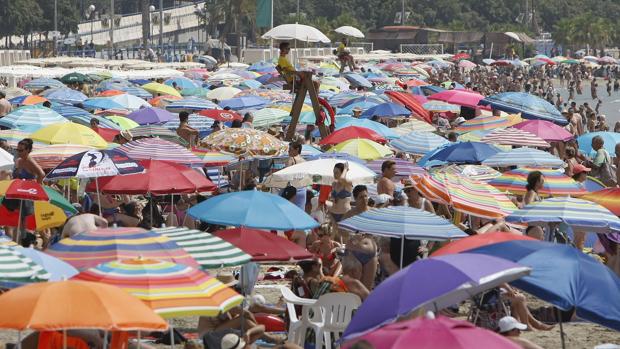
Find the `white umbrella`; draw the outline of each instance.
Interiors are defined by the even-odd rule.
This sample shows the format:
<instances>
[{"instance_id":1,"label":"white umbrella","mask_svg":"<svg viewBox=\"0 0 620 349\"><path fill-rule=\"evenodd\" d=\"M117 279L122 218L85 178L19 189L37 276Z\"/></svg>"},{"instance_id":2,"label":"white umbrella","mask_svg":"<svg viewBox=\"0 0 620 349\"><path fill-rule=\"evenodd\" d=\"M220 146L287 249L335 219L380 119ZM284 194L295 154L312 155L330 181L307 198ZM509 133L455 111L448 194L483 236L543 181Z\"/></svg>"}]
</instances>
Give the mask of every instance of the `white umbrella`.
<instances>
[{"instance_id":1,"label":"white umbrella","mask_svg":"<svg viewBox=\"0 0 620 349\"><path fill-rule=\"evenodd\" d=\"M358 38L363 38L365 37L363 33L358 29L354 27L350 26L342 26L334 30L337 33L343 34L344 35L353 37Z\"/></svg>"},{"instance_id":2,"label":"white umbrella","mask_svg":"<svg viewBox=\"0 0 620 349\"><path fill-rule=\"evenodd\" d=\"M262 36L263 39L284 40L296 40L308 42L314 42L331 43L330 39L317 29L310 26L299 24L282 24L270 30Z\"/></svg>"},{"instance_id":3,"label":"white umbrella","mask_svg":"<svg viewBox=\"0 0 620 349\"><path fill-rule=\"evenodd\" d=\"M268 187L284 188L289 183L294 186L298 187L305 186L312 184L331 185L334 180L333 173L334 166L338 163L342 163L347 161L340 159L320 159L318 160L308 161L291 166L276 172L270 176L265 180L264 185ZM346 175L346 179L350 180L354 185L365 183L373 183L376 174L371 170L365 166L359 163L348 161L349 170Z\"/></svg>"},{"instance_id":4,"label":"white umbrella","mask_svg":"<svg viewBox=\"0 0 620 349\"><path fill-rule=\"evenodd\" d=\"M229 99L234 97L243 90L239 90L241 89L225 86L227 87L220 87L213 90L210 90L207 94L207 98L220 100Z\"/></svg>"},{"instance_id":5,"label":"white umbrella","mask_svg":"<svg viewBox=\"0 0 620 349\"><path fill-rule=\"evenodd\" d=\"M14 165L14 160L13 155L12 155L3 149L0 149L0 171L10 171L13 169Z\"/></svg>"}]
</instances>

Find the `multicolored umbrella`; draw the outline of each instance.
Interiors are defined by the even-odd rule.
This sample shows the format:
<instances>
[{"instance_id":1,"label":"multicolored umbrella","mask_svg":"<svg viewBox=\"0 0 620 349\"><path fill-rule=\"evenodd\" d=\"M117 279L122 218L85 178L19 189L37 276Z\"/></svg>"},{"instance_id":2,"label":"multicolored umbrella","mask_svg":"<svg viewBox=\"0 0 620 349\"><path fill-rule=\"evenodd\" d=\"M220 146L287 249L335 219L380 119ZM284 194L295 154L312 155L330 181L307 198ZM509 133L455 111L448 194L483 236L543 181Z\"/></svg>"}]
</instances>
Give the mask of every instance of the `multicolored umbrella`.
<instances>
[{"instance_id":1,"label":"multicolored umbrella","mask_svg":"<svg viewBox=\"0 0 620 349\"><path fill-rule=\"evenodd\" d=\"M165 106L165 109L171 112L178 113L182 111L195 112L199 111L212 109L219 108L217 104L207 100L195 97L190 97L179 100L173 101Z\"/></svg>"},{"instance_id":2,"label":"multicolored umbrella","mask_svg":"<svg viewBox=\"0 0 620 349\"><path fill-rule=\"evenodd\" d=\"M494 109L501 110L510 113L520 113L523 118L550 121L560 125L565 125L569 122L566 119L554 105L541 98L529 93L521 92L504 92L484 98L478 104L485 106L490 106Z\"/></svg>"},{"instance_id":3,"label":"multicolored umbrella","mask_svg":"<svg viewBox=\"0 0 620 349\"><path fill-rule=\"evenodd\" d=\"M46 178L50 179L69 178L96 178L100 177L124 175L135 173L143 172L144 168L140 164L117 149L111 150L90 150L76 154L67 158L47 174Z\"/></svg>"},{"instance_id":4,"label":"multicolored umbrella","mask_svg":"<svg viewBox=\"0 0 620 349\"><path fill-rule=\"evenodd\" d=\"M532 133L545 140L550 142L553 141L565 141L569 140L573 138L572 134L561 127L549 121L541 120L528 120L517 124L512 127L523 130Z\"/></svg>"},{"instance_id":5,"label":"multicolored umbrella","mask_svg":"<svg viewBox=\"0 0 620 349\"><path fill-rule=\"evenodd\" d=\"M161 95L163 96L158 96L148 100L149 104L150 104L155 107L161 108L165 108L165 106L172 102L177 100L181 100L183 97L179 96L167 95Z\"/></svg>"},{"instance_id":6,"label":"multicolored umbrella","mask_svg":"<svg viewBox=\"0 0 620 349\"><path fill-rule=\"evenodd\" d=\"M155 82L151 82L141 86L143 89L151 93L155 96L160 95L170 95L174 96L181 97L181 94L176 89L171 86L166 85Z\"/></svg>"},{"instance_id":7,"label":"multicolored umbrella","mask_svg":"<svg viewBox=\"0 0 620 349\"><path fill-rule=\"evenodd\" d=\"M171 128L157 125L143 125L132 129L131 130L132 139L138 139L142 138L155 137L170 141L183 146L187 146L189 143L182 138ZM167 125L167 123L163 125Z\"/></svg>"},{"instance_id":8,"label":"multicolored umbrella","mask_svg":"<svg viewBox=\"0 0 620 349\"><path fill-rule=\"evenodd\" d=\"M94 267L102 263L124 259L139 258L171 261L193 267L199 267L198 263L184 250L166 236L139 228L107 228L78 234L70 238L63 239L49 248L48 253L68 263L81 270Z\"/></svg>"},{"instance_id":9,"label":"multicolored umbrella","mask_svg":"<svg viewBox=\"0 0 620 349\"><path fill-rule=\"evenodd\" d=\"M432 253L432 257L436 257L446 255L464 252L469 250L502 242L523 240L530 241L537 241L535 239L525 235L512 234L504 232L485 232L487 233L469 236L458 240L452 241Z\"/></svg>"},{"instance_id":10,"label":"multicolored umbrella","mask_svg":"<svg viewBox=\"0 0 620 349\"><path fill-rule=\"evenodd\" d=\"M310 259L314 257L314 255L298 245L288 240L273 233L261 230L253 229L249 229L245 227L232 229L220 230L214 233L214 235L232 244L251 256L253 261L262 262L277 262Z\"/></svg>"},{"instance_id":11,"label":"multicolored umbrella","mask_svg":"<svg viewBox=\"0 0 620 349\"><path fill-rule=\"evenodd\" d=\"M542 188L537 192L542 196L561 196L565 195L576 196L580 196L588 193L588 191L571 178L565 175L563 170L545 169L523 167L506 172L499 177L489 181L489 184L500 190L510 192L519 195L524 195L527 191L527 176L533 171L541 171L544 177L544 183Z\"/></svg>"},{"instance_id":12,"label":"multicolored umbrella","mask_svg":"<svg viewBox=\"0 0 620 349\"><path fill-rule=\"evenodd\" d=\"M486 143L517 146L548 148L551 145L541 138L529 132L515 128L507 128L505 129L496 129L482 137L481 141Z\"/></svg>"},{"instance_id":13,"label":"multicolored umbrella","mask_svg":"<svg viewBox=\"0 0 620 349\"><path fill-rule=\"evenodd\" d=\"M137 258L108 262L83 271L71 279L96 282L118 286L139 299L161 316L167 318L186 316L215 316L228 311L242 302L244 298L232 289L216 279L197 269L187 266L166 261Z\"/></svg>"},{"instance_id":14,"label":"multicolored umbrella","mask_svg":"<svg viewBox=\"0 0 620 349\"><path fill-rule=\"evenodd\" d=\"M251 260L251 256L247 254L237 247L226 241L214 235L198 230L181 227L169 227L152 230L155 232L164 235L188 252L200 265L204 269L214 269L243 265Z\"/></svg>"},{"instance_id":15,"label":"multicolored umbrella","mask_svg":"<svg viewBox=\"0 0 620 349\"><path fill-rule=\"evenodd\" d=\"M482 164L493 167L527 166L561 168L565 165L561 159L547 152L541 150L530 148L517 148L512 150L500 152L482 161Z\"/></svg>"},{"instance_id":16,"label":"multicolored umbrella","mask_svg":"<svg viewBox=\"0 0 620 349\"><path fill-rule=\"evenodd\" d=\"M30 138L39 142L49 144L71 144L87 146L102 149L107 148L108 144L102 137L90 128L82 125L70 122L65 123L57 123L41 128L30 135Z\"/></svg>"},{"instance_id":17,"label":"multicolored umbrella","mask_svg":"<svg viewBox=\"0 0 620 349\"><path fill-rule=\"evenodd\" d=\"M28 105L35 105L44 103L44 102L48 101L48 99L44 97L35 95L28 95L24 96L15 97L9 100L9 102L13 105L25 106Z\"/></svg>"},{"instance_id":18,"label":"multicolored umbrella","mask_svg":"<svg viewBox=\"0 0 620 349\"><path fill-rule=\"evenodd\" d=\"M0 226L20 227L23 225L26 229L34 231L41 231L45 229L53 228L63 226L67 219L67 215L62 208L46 201L34 201L31 213L27 215L19 210L12 211L4 205L0 205Z\"/></svg>"},{"instance_id":19,"label":"multicolored umbrella","mask_svg":"<svg viewBox=\"0 0 620 349\"><path fill-rule=\"evenodd\" d=\"M0 126L13 129L14 128L31 132L52 124L69 122L68 120L53 110L39 105L35 105L33 106L27 106L21 107L15 110L1 118L0 119Z\"/></svg>"},{"instance_id":20,"label":"multicolored umbrella","mask_svg":"<svg viewBox=\"0 0 620 349\"><path fill-rule=\"evenodd\" d=\"M59 165L63 161L69 157L79 153L95 149L92 146L64 144L54 144L35 148L30 155L43 169L51 169Z\"/></svg>"},{"instance_id":21,"label":"multicolored umbrella","mask_svg":"<svg viewBox=\"0 0 620 349\"><path fill-rule=\"evenodd\" d=\"M335 152L346 153L364 160L373 160L392 155L392 150L385 146L370 140L358 138L360 139L351 139L341 143L331 148L328 152Z\"/></svg>"},{"instance_id":22,"label":"multicolored umbrella","mask_svg":"<svg viewBox=\"0 0 620 349\"><path fill-rule=\"evenodd\" d=\"M324 145L332 145L341 143L351 139L367 139L376 142L380 143L384 143L387 141L382 136L370 129L364 127L352 126L347 126L336 131L332 133L328 136L320 141L319 144Z\"/></svg>"},{"instance_id":23,"label":"multicolored umbrella","mask_svg":"<svg viewBox=\"0 0 620 349\"><path fill-rule=\"evenodd\" d=\"M215 120L195 114L190 114L188 118L188 123L190 127L194 128L200 132L212 131L212 127L215 121ZM174 119L161 125L161 126L170 130L176 134L176 130L180 125L180 119ZM180 144L184 144L187 142L185 140L177 136L175 142Z\"/></svg>"},{"instance_id":24,"label":"multicolored umbrella","mask_svg":"<svg viewBox=\"0 0 620 349\"><path fill-rule=\"evenodd\" d=\"M449 143L447 139L430 132L411 132L398 139L391 141L389 145L393 148L407 153L423 155L432 150Z\"/></svg>"},{"instance_id":25,"label":"multicolored umbrella","mask_svg":"<svg viewBox=\"0 0 620 349\"><path fill-rule=\"evenodd\" d=\"M276 156L284 154L288 149L288 145L268 133L253 129L247 128L228 128L213 133L200 141L200 146L222 152L239 156L243 155L254 156Z\"/></svg>"},{"instance_id":26,"label":"multicolored umbrella","mask_svg":"<svg viewBox=\"0 0 620 349\"><path fill-rule=\"evenodd\" d=\"M51 276L43 267L37 264L21 252L21 248L0 244L0 285L5 288L13 288L25 284L35 282L47 282Z\"/></svg>"},{"instance_id":27,"label":"multicolored umbrella","mask_svg":"<svg viewBox=\"0 0 620 349\"><path fill-rule=\"evenodd\" d=\"M427 122L415 119L412 119L404 123L393 129L396 132L401 135L403 135L412 132L433 132L437 131L437 128Z\"/></svg>"},{"instance_id":28,"label":"multicolored umbrella","mask_svg":"<svg viewBox=\"0 0 620 349\"><path fill-rule=\"evenodd\" d=\"M463 133L480 130L492 130L492 129L509 127L511 123L509 119L505 117L491 116L480 116L466 121L458 126L455 130L456 132Z\"/></svg>"},{"instance_id":29,"label":"multicolored umbrella","mask_svg":"<svg viewBox=\"0 0 620 349\"><path fill-rule=\"evenodd\" d=\"M137 160L150 160L148 159L169 161L194 167L202 167L203 163L202 160L185 148L177 144L158 138L144 138L129 142L117 148L117 150L121 151L131 158Z\"/></svg>"},{"instance_id":30,"label":"multicolored umbrella","mask_svg":"<svg viewBox=\"0 0 620 349\"><path fill-rule=\"evenodd\" d=\"M597 203L611 211L611 212L617 216L620 216L620 188L606 188L604 189L587 194L581 197L582 199L591 201Z\"/></svg>"},{"instance_id":31,"label":"multicolored umbrella","mask_svg":"<svg viewBox=\"0 0 620 349\"><path fill-rule=\"evenodd\" d=\"M395 178L400 179L407 178L412 175L422 175L426 174L426 170L422 167L410 161L402 159L396 158L385 158L371 161L366 164L367 167L374 172L379 175L382 173L381 168L384 161L389 160L395 162L396 172Z\"/></svg>"}]
</instances>

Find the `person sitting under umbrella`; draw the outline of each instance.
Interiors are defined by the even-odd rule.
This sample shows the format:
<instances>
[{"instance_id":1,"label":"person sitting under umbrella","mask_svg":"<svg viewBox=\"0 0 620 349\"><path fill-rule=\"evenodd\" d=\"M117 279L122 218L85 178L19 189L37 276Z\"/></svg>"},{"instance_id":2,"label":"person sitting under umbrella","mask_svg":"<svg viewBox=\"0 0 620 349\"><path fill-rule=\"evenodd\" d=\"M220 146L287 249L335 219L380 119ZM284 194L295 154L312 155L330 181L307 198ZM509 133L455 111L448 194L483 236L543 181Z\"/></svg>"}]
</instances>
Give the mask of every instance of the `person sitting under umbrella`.
<instances>
[{"instance_id":1,"label":"person sitting under umbrella","mask_svg":"<svg viewBox=\"0 0 620 349\"><path fill-rule=\"evenodd\" d=\"M521 331L526 330L528 326L518 321L513 317L509 316L505 316L499 320L499 332L501 335L506 337L520 346L525 349L541 349L543 348L533 343L526 339L520 337Z\"/></svg>"}]
</instances>

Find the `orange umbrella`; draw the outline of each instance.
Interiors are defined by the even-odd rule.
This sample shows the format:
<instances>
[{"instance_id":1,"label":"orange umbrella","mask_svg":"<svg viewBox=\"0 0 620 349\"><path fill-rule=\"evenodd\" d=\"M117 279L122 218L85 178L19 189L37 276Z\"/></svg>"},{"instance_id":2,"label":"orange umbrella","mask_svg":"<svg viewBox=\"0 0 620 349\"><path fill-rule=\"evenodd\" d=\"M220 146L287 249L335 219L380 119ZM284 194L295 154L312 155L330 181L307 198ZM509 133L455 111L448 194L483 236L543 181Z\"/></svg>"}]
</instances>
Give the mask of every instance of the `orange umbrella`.
<instances>
[{"instance_id":1,"label":"orange umbrella","mask_svg":"<svg viewBox=\"0 0 620 349\"><path fill-rule=\"evenodd\" d=\"M181 97L170 95L163 95L161 96L155 97L149 100L148 102L153 106L162 108L173 101L184 99Z\"/></svg>"},{"instance_id":2,"label":"orange umbrella","mask_svg":"<svg viewBox=\"0 0 620 349\"><path fill-rule=\"evenodd\" d=\"M169 327L164 320L141 301L118 287L100 283L81 281L61 281L31 284L8 291L0 296L0 328L6 329L47 331L52 330L85 329L119 330L123 331L136 330L164 330Z\"/></svg>"},{"instance_id":3,"label":"orange umbrella","mask_svg":"<svg viewBox=\"0 0 620 349\"><path fill-rule=\"evenodd\" d=\"M116 90L112 89L113 90L106 90L99 93L99 96L106 97L114 96L123 94L128 93L120 90Z\"/></svg>"}]
</instances>

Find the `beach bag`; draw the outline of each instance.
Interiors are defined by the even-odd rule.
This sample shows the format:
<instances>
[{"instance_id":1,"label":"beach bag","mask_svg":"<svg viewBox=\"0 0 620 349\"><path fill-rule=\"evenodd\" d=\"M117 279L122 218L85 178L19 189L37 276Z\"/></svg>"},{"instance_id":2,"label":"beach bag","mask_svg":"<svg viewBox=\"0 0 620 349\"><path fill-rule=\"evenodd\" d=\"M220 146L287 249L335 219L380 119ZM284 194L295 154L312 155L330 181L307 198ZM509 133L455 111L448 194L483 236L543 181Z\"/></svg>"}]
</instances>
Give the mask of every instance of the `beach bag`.
<instances>
[{"instance_id":1,"label":"beach bag","mask_svg":"<svg viewBox=\"0 0 620 349\"><path fill-rule=\"evenodd\" d=\"M616 168L612 165L610 157L606 151L606 155L604 163L599 167L592 167L592 175L598 179L604 184L608 187L615 187L617 183L616 182Z\"/></svg>"}]
</instances>

